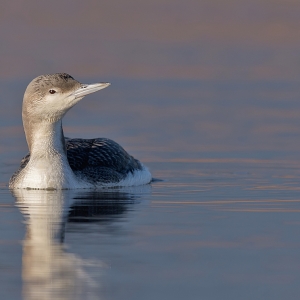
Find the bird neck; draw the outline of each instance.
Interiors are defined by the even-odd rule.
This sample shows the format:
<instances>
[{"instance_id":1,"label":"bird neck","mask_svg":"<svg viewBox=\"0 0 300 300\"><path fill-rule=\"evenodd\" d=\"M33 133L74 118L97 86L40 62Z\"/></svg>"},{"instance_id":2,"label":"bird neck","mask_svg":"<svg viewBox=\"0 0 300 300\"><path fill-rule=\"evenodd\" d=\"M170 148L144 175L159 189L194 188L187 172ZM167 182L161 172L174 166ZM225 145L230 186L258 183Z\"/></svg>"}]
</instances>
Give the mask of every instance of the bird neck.
<instances>
[{"instance_id":1,"label":"bird neck","mask_svg":"<svg viewBox=\"0 0 300 300\"><path fill-rule=\"evenodd\" d=\"M68 162L61 120L52 123L48 122L40 122L39 124L29 123L24 126L26 136L30 152L30 159L27 165L22 171L19 180L16 185L17 187L26 188L53 189L63 189L77 186L79 182L72 170ZM25 126L29 124L31 126Z\"/></svg>"},{"instance_id":2,"label":"bird neck","mask_svg":"<svg viewBox=\"0 0 300 300\"><path fill-rule=\"evenodd\" d=\"M24 128L30 152L30 159L24 168L20 170L13 182L12 181L11 187L16 188L31 188L46 189L50 190L55 189L63 189L76 188L81 186L81 180L76 177L70 166L67 158L66 149L62 127L61 120L52 123L43 121L37 123L24 121Z\"/></svg>"},{"instance_id":3,"label":"bird neck","mask_svg":"<svg viewBox=\"0 0 300 300\"><path fill-rule=\"evenodd\" d=\"M32 122L24 122L24 129L29 150L32 158L36 156L40 158L57 155L62 156L66 156L66 151L65 140L62 127L62 120L57 121L52 123L47 121L43 122L36 123Z\"/></svg>"}]
</instances>

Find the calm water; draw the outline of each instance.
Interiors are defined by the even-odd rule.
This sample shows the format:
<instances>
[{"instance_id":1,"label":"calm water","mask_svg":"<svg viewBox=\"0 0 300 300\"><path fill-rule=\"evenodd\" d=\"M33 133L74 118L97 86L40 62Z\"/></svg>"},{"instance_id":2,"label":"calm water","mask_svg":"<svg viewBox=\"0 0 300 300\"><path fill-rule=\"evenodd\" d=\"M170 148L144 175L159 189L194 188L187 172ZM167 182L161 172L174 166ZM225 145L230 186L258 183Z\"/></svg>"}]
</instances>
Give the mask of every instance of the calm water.
<instances>
[{"instance_id":1,"label":"calm water","mask_svg":"<svg viewBox=\"0 0 300 300\"><path fill-rule=\"evenodd\" d=\"M143 187L97 191L16 191L12 193L7 188L8 179L16 168L20 159L27 151L20 121L20 104L25 82L18 82L15 89L10 88L13 83L1 83L6 99L1 105L7 105L7 113L1 112L0 235L0 287L2 299L114 299L297 299L299 294L300 266L300 218L300 201L299 196L300 162L297 156L300 144L297 140L299 124L295 113L300 107L296 100L297 86L292 84L270 85L231 83L192 83L160 82L123 81L118 79L113 89L85 99L67 115L65 122L66 132L69 136L108 136L118 141L149 166L155 178L163 180Z\"/></svg>"},{"instance_id":2,"label":"calm water","mask_svg":"<svg viewBox=\"0 0 300 300\"><path fill-rule=\"evenodd\" d=\"M300 263L300 117L300 31L300 2L275 0L160 0L142 1L132 0L94 1L18 1L2 1L0 12L0 232L0 299L33 299L182 300L299 299ZM27 151L21 120L21 102L26 85L37 75L66 71L83 83L112 82L111 87L87 97L67 114L63 121L66 137L107 137L119 142L128 152L148 165L157 181L148 186L97 191L9 191L6 184Z\"/></svg>"},{"instance_id":3,"label":"calm water","mask_svg":"<svg viewBox=\"0 0 300 300\"><path fill-rule=\"evenodd\" d=\"M283 299L297 299L299 290L300 205L299 194L299 165L275 164L270 166L269 162L216 162L198 163L148 163L154 173L165 181L142 187L94 192L69 192L18 191L13 195L5 188L1 189L0 247L2 255L0 268L2 297L8 299L19 299L22 292L25 299L174 299Z\"/></svg>"}]
</instances>

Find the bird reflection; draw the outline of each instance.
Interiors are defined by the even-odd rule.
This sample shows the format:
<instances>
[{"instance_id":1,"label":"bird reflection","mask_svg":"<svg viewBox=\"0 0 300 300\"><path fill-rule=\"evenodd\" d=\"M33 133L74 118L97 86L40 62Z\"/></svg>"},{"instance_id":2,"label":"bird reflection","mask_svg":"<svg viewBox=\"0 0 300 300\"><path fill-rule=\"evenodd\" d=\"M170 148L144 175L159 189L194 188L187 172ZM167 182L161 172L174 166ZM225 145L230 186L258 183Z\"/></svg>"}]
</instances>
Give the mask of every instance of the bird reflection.
<instances>
[{"instance_id":1,"label":"bird reflection","mask_svg":"<svg viewBox=\"0 0 300 300\"><path fill-rule=\"evenodd\" d=\"M106 268L102 261L92 262L83 259L65 250L64 239L66 222L112 222L127 211L136 203L140 201L141 197L150 192L151 186L147 186L99 191L51 190L34 190L16 189L11 191L16 200L16 204L25 217L26 229L26 235L23 244L23 296L25 300L36 299L80 299L88 297L88 299L104 299L99 294L99 282L94 280L83 267L91 264L97 268L97 274Z\"/></svg>"},{"instance_id":2,"label":"bird reflection","mask_svg":"<svg viewBox=\"0 0 300 300\"><path fill-rule=\"evenodd\" d=\"M111 221L124 213L129 210L132 205L138 202L141 196L139 196L137 192L150 190L148 185L144 187L137 187L127 188L125 191L119 190L114 191L113 189L99 192L100 191L94 191L78 192L74 198L76 201L74 205L71 205L70 210L68 217L68 222L106 222ZM136 193L128 192L132 190Z\"/></svg>"}]
</instances>

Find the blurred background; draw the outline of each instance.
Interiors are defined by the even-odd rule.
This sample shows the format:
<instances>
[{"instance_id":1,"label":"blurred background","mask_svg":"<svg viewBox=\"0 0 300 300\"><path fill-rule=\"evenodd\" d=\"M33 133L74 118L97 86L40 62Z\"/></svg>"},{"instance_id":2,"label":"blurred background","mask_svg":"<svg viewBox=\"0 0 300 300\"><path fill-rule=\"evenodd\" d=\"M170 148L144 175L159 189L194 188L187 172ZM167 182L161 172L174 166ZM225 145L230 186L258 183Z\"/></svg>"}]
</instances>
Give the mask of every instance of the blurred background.
<instances>
[{"instance_id":1,"label":"blurred background","mask_svg":"<svg viewBox=\"0 0 300 300\"><path fill-rule=\"evenodd\" d=\"M73 137L109 137L120 143L134 155L145 161L192 160L217 158L228 159L284 159L297 158L300 148L300 106L299 102L300 56L300 2L293 0L231 0L225 1L209 0L160 0L144 1L130 0L94 1L4 1L0 3L0 33L1 37L0 58L1 117L0 142L1 159L8 161L17 161L27 150L21 122L21 104L24 91L28 83L36 76L49 73L66 72L82 82L110 81L111 87L86 98L68 113L64 121L66 135Z\"/></svg>"},{"instance_id":2,"label":"blurred background","mask_svg":"<svg viewBox=\"0 0 300 300\"><path fill-rule=\"evenodd\" d=\"M19 299L23 282L23 292L31 291L27 281L28 275L47 275L47 268L54 273L47 282L49 289L59 287L64 292L72 291L60 277L70 274L69 285L83 291L84 299L153 299L244 299L298 299L300 274L299 199L300 164L300 0L162 0L140 1L134 0L86 1L2 0L0 6L0 251L0 282L3 299ZM63 120L65 135L71 137L105 137L113 139L149 167L154 177L163 180L124 192L112 189L102 194L97 192L65 197L64 192L20 191L13 198L7 186L10 177L28 150L23 130L21 116L22 98L27 85L36 75L65 72L84 83L111 82L111 87L86 97L70 110ZM81 265L97 284L93 285L96 297L72 280L74 274L82 276ZM41 255L53 251L51 258L44 264L32 249L40 243L29 243L34 228L44 242ZM57 210L72 199L76 199L65 227ZM51 240L52 227L66 236L61 249ZM32 292L38 296L26 299L41 299L45 290L38 280L34 280ZM48 246L47 233L53 248Z\"/></svg>"}]
</instances>

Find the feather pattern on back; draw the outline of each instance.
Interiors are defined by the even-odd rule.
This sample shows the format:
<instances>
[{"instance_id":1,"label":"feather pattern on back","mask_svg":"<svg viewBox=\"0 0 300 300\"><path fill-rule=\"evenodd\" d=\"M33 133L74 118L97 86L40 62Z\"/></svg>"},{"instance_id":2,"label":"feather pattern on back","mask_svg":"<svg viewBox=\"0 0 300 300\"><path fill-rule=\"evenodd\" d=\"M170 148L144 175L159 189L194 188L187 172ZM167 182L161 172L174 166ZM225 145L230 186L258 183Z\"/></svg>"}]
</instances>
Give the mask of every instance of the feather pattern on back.
<instances>
[{"instance_id":1,"label":"feather pattern on back","mask_svg":"<svg viewBox=\"0 0 300 300\"><path fill-rule=\"evenodd\" d=\"M135 171L142 170L143 166L140 162L131 156L117 143L107 138L81 139L77 138L75 139L65 138L67 152L67 156L69 164L76 176L95 185L103 183L116 183L126 178L126 176ZM22 160L19 170L12 177L16 177L23 168L25 168L30 159L30 154L27 154Z\"/></svg>"}]
</instances>

